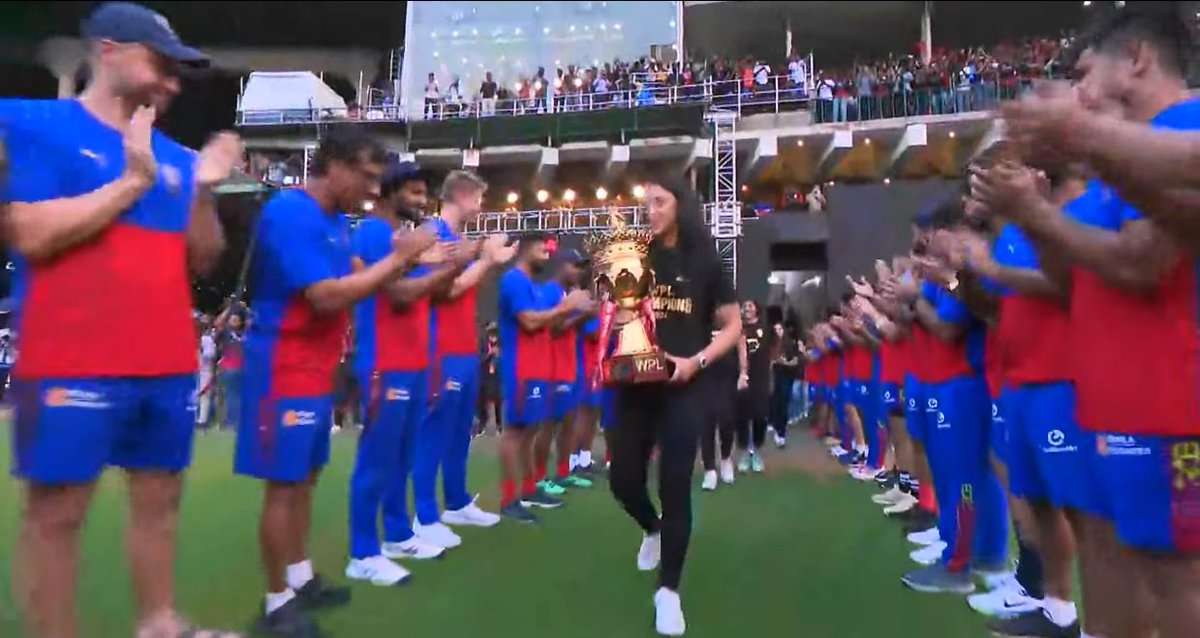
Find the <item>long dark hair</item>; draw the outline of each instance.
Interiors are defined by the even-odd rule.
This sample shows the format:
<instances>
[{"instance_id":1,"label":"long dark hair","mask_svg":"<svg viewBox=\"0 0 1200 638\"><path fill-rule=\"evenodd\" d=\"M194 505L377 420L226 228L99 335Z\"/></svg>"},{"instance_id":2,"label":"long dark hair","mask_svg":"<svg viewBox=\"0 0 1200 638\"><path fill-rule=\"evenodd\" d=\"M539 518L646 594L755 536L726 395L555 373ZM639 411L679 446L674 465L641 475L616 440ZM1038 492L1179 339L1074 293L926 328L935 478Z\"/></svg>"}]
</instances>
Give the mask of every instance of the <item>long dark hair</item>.
<instances>
[{"instance_id":1,"label":"long dark hair","mask_svg":"<svg viewBox=\"0 0 1200 638\"><path fill-rule=\"evenodd\" d=\"M678 228L678 247L680 254L686 256L689 264L714 263L717 258L715 245L704 218L704 211L697 192L683 179L674 175L659 175L647 179L648 183L657 184L672 194L676 201L676 224ZM652 244L652 248L659 248L657 238Z\"/></svg>"}]
</instances>

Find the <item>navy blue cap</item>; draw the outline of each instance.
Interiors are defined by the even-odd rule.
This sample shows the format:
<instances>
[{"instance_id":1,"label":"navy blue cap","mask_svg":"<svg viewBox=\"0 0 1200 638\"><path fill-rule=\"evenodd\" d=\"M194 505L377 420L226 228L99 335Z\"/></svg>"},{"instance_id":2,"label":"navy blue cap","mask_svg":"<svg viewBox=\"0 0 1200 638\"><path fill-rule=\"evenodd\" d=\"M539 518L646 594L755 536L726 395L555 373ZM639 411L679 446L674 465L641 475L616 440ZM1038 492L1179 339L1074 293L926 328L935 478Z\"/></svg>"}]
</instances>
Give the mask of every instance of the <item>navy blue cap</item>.
<instances>
[{"instance_id":1,"label":"navy blue cap","mask_svg":"<svg viewBox=\"0 0 1200 638\"><path fill-rule=\"evenodd\" d=\"M430 182L429 174L415 162L394 160L385 167L381 180L381 196L386 197L395 192L404 184L410 181L417 181Z\"/></svg>"},{"instance_id":2,"label":"navy blue cap","mask_svg":"<svg viewBox=\"0 0 1200 638\"><path fill-rule=\"evenodd\" d=\"M565 247L561 247L556 250L554 254L555 259L563 263L581 264L586 262L588 260L579 251L573 248Z\"/></svg>"},{"instance_id":3,"label":"navy blue cap","mask_svg":"<svg viewBox=\"0 0 1200 638\"><path fill-rule=\"evenodd\" d=\"M84 38L98 40L109 40L120 43L140 43L173 60L188 63L204 63L209 59L201 52L182 43L165 17L149 8L129 2L110 2L101 5L84 20L80 29Z\"/></svg>"}]
</instances>

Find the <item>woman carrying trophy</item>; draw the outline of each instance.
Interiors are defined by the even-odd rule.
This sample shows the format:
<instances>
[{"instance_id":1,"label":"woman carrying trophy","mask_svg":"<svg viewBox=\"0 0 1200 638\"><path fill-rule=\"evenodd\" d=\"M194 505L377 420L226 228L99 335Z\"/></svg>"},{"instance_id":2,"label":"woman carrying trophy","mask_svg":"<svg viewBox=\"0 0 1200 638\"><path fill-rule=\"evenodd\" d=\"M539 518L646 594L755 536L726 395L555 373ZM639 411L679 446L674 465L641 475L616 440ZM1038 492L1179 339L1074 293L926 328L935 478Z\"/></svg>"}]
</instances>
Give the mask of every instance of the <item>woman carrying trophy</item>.
<instances>
[{"instance_id":1,"label":"woman carrying trophy","mask_svg":"<svg viewBox=\"0 0 1200 638\"><path fill-rule=\"evenodd\" d=\"M723 272L696 193L681 181L665 177L645 184L649 232L632 230L619 222L598 243L595 260L602 305L600 314L602 351L598 380L617 390L610 483L614 496L645 533L636 559L639 571L660 571L655 599L657 633L670 636L684 635L685 623L678 590L691 532L691 482L699 435L706 413L705 385L699 378L710 364L734 348L741 331L739 312L731 282ZM654 447L659 449L659 491L662 518L651 503L647 489L647 470Z\"/></svg>"}]
</instances>

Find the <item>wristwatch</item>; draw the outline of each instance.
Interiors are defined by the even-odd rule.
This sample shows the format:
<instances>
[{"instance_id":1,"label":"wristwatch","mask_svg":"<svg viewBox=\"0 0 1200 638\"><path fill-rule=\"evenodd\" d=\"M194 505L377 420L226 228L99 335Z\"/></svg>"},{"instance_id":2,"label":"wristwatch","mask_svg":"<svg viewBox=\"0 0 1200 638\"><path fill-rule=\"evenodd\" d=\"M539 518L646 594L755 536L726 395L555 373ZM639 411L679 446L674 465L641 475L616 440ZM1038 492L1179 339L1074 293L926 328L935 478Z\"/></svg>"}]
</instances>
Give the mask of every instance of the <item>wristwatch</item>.
<instances>
[{"instance_id":1,"label":"wristwatch","mask_svg":"<svg viewBox=\"0 0 1200 638\"><path fill-rule=\"evenodd\" d=\"M703 370L707 368L708 362L707 357L703 354L696 355L696 359L699 369Z\"/></svg>"}]
</instances>

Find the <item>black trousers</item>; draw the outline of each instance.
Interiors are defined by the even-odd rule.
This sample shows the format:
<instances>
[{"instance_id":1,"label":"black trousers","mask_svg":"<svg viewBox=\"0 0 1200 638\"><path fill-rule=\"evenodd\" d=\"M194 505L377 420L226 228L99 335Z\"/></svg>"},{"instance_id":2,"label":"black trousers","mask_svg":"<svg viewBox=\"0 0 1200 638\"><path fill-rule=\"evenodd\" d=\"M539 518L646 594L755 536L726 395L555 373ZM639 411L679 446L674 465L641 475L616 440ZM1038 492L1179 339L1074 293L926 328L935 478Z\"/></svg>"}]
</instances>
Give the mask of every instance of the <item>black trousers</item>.
<instances>
[{"instance_id":1,"label":"black trousers","mask_svg":"<svg viewBox=\"0 0 1200 638\"><path fill-rule=\"evenodd\" d=\"M610 480L611 493L646 534L661 533L660 586L677 591L680 582L692 527L691 484L698 439L698 428L705 410L704 391L708 386L697 379L684 386L651 385L623 387L617 393ZM650 499L647 487L648 467L652 451L657 444L659 451L658 491L662 509L661 519Z\"/></svg>"},{"instance_id":2,"label":"black trousers","mask_svg":"<svg viewBox=\"0 0 1200 638\"><path fill-rule=\"evenodd\" d=\"M750 387L746 390L738 393L737 427L736 431L738 449L748 450L751 443L756 450L762 449L765 439L770 398L768 389L762 385L756 384L752 379Z\"/></svg>"},{"instance_id":3,"label":"black trousers","mask_svg":"<svg viewBox=\"0 0 1200 638\"><path fill-rule=\"evenodd\" d=\"M789 410L794 379L791 375L777 374L775 378L775 383L772 394L770 412L770 421L777 435L785 438L787 433Z\"/></svg>"},{"instance_id":4,"label":"black trousers","mask_svg":"<svg viewBox=\"0 0 1200 638\"><path fill-rule=\"evenodd\" d=\"M721 460L730 458L735 440L737 412L736 374L725 374L718 369L704 373L710 376L702 380L709 384L706 394L711 407L704 415L700 435L701 459L705 470L717 470L716 442L719 436Z\"/></svg>"}]
</instances>

